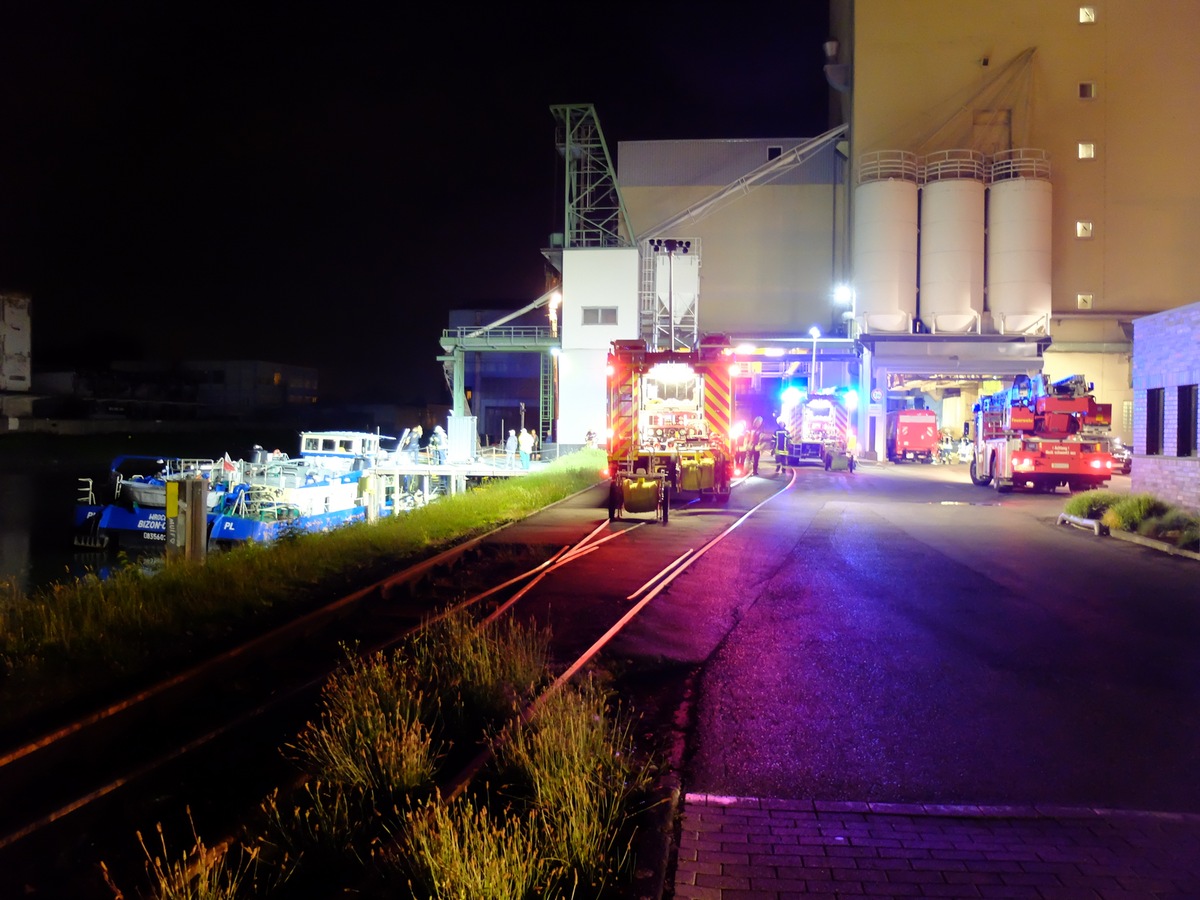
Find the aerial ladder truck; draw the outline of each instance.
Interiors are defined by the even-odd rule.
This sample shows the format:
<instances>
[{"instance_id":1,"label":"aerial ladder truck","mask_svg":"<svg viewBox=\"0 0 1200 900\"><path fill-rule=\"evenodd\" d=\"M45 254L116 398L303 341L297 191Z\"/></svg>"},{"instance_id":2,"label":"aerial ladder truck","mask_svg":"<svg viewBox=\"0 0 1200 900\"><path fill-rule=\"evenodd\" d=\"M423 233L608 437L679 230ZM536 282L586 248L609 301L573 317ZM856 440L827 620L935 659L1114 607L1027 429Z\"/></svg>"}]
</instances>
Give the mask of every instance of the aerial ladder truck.
<instances>
[{"instance_id":1,"label":"aerial ladder truck","mask_svg":"<svg viewBox=\"0 0 1200 900\"><path fill-rule=\"evenodd\" d=\"M993 486L999 493L1020 489L1050 492L1063 485L1073 492L1102 487L1120 467L1110 452L1107 433L1111 425L1111 404L1096 403L1091 386L1082 375L1073 375L1052 383L1044 374L1017 376L1008 389L981 397L974 409L974 450L970 466L970 477L977 486Z\"/></svg>"}]
</instances>

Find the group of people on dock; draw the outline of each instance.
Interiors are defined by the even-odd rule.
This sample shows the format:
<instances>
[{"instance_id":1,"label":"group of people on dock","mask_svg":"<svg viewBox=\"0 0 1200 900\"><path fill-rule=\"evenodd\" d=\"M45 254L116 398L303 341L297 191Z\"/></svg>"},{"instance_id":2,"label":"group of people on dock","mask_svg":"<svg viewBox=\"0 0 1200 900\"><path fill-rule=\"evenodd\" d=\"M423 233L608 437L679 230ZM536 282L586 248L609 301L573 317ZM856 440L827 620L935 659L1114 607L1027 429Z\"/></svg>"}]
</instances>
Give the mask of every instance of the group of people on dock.
<instances>
[{"instance_id":1,"label":"group of people on dock","mask_svg":"<svg viewBox=\"0 0 1200 900\"><path fill-rule=\"evenodd\" d=\"M531 467L532 456L537 444L537 439L535 434L525 428L521 428L519 436L515 429L510 429L505 444L506 462L507 468L514 468L518 454L520 459L520 467L528 471Z\"/></svg>"}]
</instances>

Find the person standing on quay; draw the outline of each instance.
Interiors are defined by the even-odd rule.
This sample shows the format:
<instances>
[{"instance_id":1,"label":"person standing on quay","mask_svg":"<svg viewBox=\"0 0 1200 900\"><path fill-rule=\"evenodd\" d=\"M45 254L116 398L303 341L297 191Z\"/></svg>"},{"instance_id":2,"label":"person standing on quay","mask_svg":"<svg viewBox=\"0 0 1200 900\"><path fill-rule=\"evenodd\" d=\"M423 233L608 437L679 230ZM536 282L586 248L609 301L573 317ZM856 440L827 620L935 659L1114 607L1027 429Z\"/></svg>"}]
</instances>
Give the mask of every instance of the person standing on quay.
<instances>
[{"instance_id":1,"label":"person standing on quay","mask_svg":"<svg viewBox=\"0 0 1200 900\"><path fill-rule=\"evenodd\" d=\"M518 444L522 469L529 470L531 467L531 456L534 443L533 435L523 427L518 438Z\"/></svg>"},{"instance_id":2,"label":"person standing on quay","mask_svg":"<svg viewBox=\"0 0 1200 900\"><path fill-rule=\"evenodd\" d=\"M505 444L506 462L507 469L515 468L518 445L517 435L515 430L509 429L508 436Z\"/></svg>"}]
</instances>

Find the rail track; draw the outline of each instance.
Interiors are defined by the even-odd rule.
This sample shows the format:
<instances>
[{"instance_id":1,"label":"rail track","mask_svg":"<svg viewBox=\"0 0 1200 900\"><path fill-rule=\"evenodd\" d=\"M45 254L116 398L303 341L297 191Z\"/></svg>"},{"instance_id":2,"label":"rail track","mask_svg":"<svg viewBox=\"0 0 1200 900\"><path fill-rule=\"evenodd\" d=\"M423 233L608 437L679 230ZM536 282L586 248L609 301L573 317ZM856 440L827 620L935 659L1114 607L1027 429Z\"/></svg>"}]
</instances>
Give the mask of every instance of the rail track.
<instances>
[{"instance_id":1,"label":"rail track","mask_svg":"<svg viewBox=\"0 0 1200 900\"><path fill-rule=\"evenodd\" d=\"M628 519L610 523L597 508L591 531L571 545L508 550L484 536L458 545L335 601L176 676L0 754L0 897L112 898L98 871L101 860L126 885L141 885L143 858L134 833L152 831L156 822L185 842L194 826L213 845L213 835L230 834L269 791L295 779L277 751L311 715L321 687L343 658L347 644L371 651L395 645L438 616L468 608L483 622L518 613L551 629L553 682L526 715L603 653L606 647L651 601L773 497L774 493L723 528L705 527L700 543L665 560L652 540L639 540L642 521ZM580 564L617 566L632 555L653 556L646 579L629 594L594 597L585 609L552 609L538 591L557 571ZM443 794L461 791L488 760L483 751L460 770L445 776Z\"/></svg>"}]
</instances>

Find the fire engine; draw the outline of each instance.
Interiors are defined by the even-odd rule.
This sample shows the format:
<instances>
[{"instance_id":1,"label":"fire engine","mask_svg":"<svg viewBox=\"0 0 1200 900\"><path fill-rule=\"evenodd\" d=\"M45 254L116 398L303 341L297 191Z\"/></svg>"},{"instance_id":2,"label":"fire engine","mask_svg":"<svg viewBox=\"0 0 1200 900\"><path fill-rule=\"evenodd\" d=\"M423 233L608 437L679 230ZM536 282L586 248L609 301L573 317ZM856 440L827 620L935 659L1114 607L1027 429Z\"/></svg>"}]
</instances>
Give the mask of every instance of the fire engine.
<instances>
[{"instance_id":1,"label":"fire engine","mask_svg":"<svg viewBox=\"0 0 1200 900\"><path fill-rule=\"evenodd\" d=\"M1110 453L1106 434L1111 424L1111 404L1098 404L1091 393L1092 386L1079 374L1051 383L1045 375L1017 376L1009 389L982 397L975 407L974 452L970 467L971 480L978 486L992 485L999 493L1019 488L1050 492L1064 484L1072 492L1104 486L1119 465Z\"/></svg>"},{"instance_id":2,"label":"fire engine","mask_svg":"<svg viewBox=\"0 0 1200 900\"><path fill-rule=\"evenodd\" d=\"M836 394L822 394L810 396L806 401L798 390L790 389L784 392L775 445L775 457L778 465L795 466L805 462L818 463L828 470L834 467L854 470L853 439L847 408Z\"/></svg>"},{"instance_id":3,"label":"fire engine","mask_svg":"<svg viewBox=\"0 0 1200 900\"><path fill-rule=\"evenodd\" d=\"M893 462L917 461L927 464L932 463L937 456L941 439L936 411L926 409L903 409L890 411L887 415L887 457Z\"/></svg>"},{"instance_id":4,"label":"fire engine","mask_svg":"<svg viewBox=\"0 0 1200 900\"><path fill-rule=\"evenodd\" d=\"M727 350L729 343L723 336L705 336L694 351L651 351L643 340L613 341L608 356L608 471L610 476L609 517L614 520L624 513L653 513L664 525L668 523L670 495L674 491L690 492L722 502L729 500L733 470L731 436L732 429L734 372Z\"/></svg>"}]
</instances>

